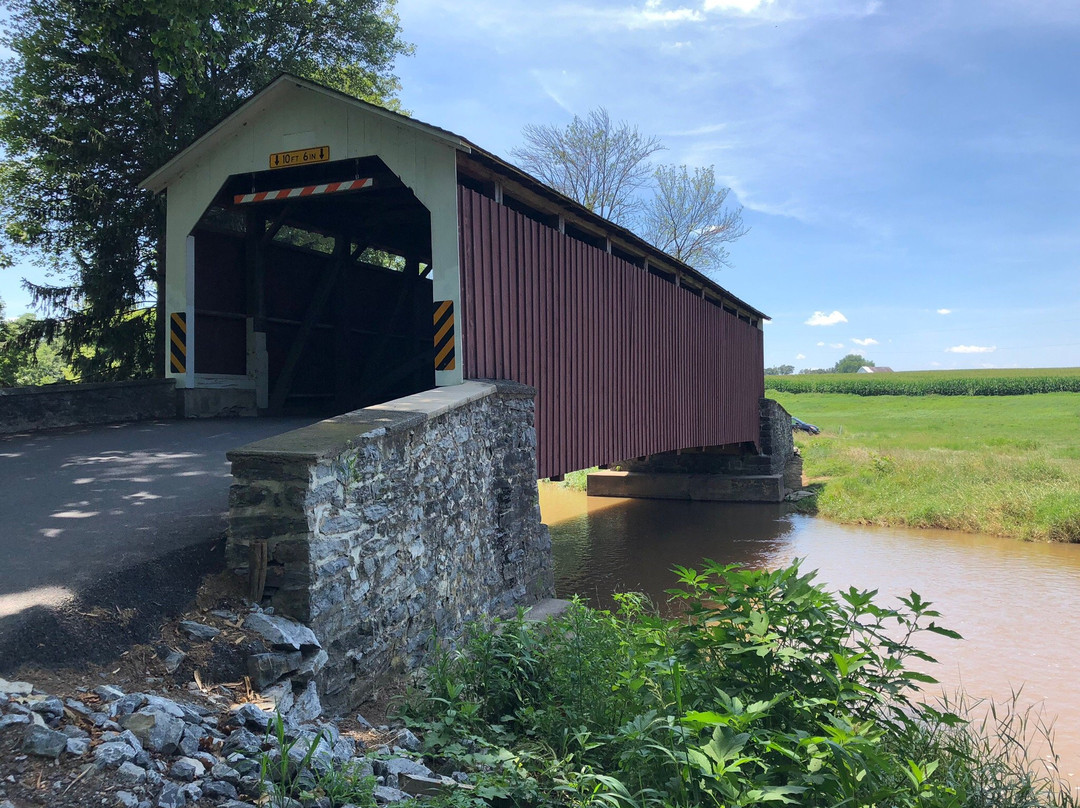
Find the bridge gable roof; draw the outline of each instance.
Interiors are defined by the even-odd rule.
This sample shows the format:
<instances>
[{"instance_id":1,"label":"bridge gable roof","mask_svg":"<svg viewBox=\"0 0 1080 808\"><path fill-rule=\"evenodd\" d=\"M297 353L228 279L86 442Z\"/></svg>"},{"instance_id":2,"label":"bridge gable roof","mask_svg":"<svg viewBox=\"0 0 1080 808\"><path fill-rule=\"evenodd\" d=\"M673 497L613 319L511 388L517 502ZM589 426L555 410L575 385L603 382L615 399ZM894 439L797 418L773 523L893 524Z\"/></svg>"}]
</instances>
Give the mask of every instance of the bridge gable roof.
<instances>
[{"instance_id":1,"label":"bridge gable roof","mask_svg":"<svg viewBox=\"0 0 1080 808\"><path fill-rule=\"evenodd\" d=\"M767 315L732 294L703 273L653 246L631 231L598 215L514 165L453 132L362 100L318 83L287 73L283 73L276 78L143 180L140 187L160 194L209 154L264 112L282 103L298 92L314 92L372 115L388 119L456 149L462 159L507 177L548 202L554 211L564 210L574 218L584 221L630 245L645 257L678 270L717 297L734 304L762 320L769 319Z\"/></svg>"}]
</instances>

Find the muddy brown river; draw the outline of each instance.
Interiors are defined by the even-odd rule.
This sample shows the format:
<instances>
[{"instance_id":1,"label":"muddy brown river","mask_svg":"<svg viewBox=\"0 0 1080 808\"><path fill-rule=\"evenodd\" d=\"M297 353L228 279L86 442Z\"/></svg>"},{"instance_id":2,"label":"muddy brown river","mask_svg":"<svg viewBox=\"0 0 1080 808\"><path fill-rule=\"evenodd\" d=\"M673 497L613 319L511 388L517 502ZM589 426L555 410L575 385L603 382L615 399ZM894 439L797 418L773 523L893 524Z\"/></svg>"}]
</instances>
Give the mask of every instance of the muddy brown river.
<instances>
[{"instance_id":1,"label":"muddy brown river","mask_svg":"<svg viewBox=\"0 0 1080 808\"><path fill-rule=\"evenodd\" d=\"M1038 544L953 532L847 526L792 513L784 506L592 498L560 486L541 484L541 512L552 533L557 593L561 598L576 594L599 606L609 608L613 591L641 591L662 604L665 590L675 585L672 565L698 566L702 558L774 569L800 557L805 570L815 569L830 590L853 586L880 590L879 601L893 605L895 597L915 590L943 613L938 622L963 634L962 642L931 636L920 644L940 661L931 671L950 695L960 687L970 696L1003 700L1020 690L1019 703L1042 709L1046 719L1055 718L1055 746L1061 774L1077 785L1080 777L1080 545Z\"/></svg>"}]
</instances>

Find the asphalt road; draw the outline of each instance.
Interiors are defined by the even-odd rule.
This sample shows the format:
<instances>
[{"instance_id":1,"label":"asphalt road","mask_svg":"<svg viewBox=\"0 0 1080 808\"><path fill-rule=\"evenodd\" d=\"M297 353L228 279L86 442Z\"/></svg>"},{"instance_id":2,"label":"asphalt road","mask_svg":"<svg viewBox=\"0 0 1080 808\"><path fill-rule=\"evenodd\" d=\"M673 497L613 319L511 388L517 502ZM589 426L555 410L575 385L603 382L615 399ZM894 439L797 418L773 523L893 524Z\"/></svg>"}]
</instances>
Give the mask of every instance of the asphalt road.
<instances>
[{"instance_id":1,"label":"asphalt road","mask_svg":"<svg viewBox=\"0 0 1080 808\"><path fill-rule=\"evenodd\" d=\"M84 612L96 606L115 609L134 608L145 618L173 609L192 596L199 576L220 567L231 476L225 453L230 449L311 423L312 419L248 419L154 421L76 428L0 438L0 672L33 655L28 646L51 649L38 662L48 662L51 653L64 657L63 648L49 648L59 642L79 642L78 630L60 631L56 615L68 611Z\"/></svg>"}]
</instances>

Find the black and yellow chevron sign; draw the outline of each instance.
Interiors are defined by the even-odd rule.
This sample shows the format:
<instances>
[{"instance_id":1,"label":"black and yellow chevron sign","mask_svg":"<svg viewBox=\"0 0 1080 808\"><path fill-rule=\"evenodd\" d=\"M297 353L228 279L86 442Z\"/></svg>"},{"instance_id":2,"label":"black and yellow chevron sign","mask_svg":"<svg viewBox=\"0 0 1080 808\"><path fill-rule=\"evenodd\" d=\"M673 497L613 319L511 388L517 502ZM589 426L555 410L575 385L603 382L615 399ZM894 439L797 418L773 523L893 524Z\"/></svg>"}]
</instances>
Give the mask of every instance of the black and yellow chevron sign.
<instances>
[{"instance_id":1,"label":"black and yellow chevron sign","mask_svg":"<svg viewBox=\"0 0 1080 808\"><path fill-rule=\"evenodd\" d=\"M436 371L454 370L456 366L455 355L454 311L452 299L434 302L434 332L435 366Z\"/></svg>"},{"instance_id":2,"label":"black and yellow chevron sign","mask_svg":"<svg viewBox=\"0 0 1080 808\"><path fill-rule=\"evenodd\" d=\"M186 351L186 313L175 312L170 315L170 365L174 373L185 373L187 364Z\"/></svg>"}]
</instances>

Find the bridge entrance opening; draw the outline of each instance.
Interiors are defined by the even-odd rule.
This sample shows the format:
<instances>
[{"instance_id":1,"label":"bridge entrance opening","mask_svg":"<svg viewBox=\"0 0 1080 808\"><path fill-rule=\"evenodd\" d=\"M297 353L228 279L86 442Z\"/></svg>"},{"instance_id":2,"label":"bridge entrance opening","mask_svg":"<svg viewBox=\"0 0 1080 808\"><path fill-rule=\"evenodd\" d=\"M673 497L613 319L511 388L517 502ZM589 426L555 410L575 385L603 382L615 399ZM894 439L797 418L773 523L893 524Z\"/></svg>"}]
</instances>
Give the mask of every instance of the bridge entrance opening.
<instances>
[{"instance_id":1,"label":"bridge entrance opening","mask_svg":"<svg viewBox=\"0 0 1080 808\"><path fill-rule=\"evenodd\" d=\"M227 385L241 377L255 389L259 411L274 414L337 414L435 387L432 317L432 237L429 211L379 157L369 157L233 175L226 181L193 230L189 261L193 261L194 341L188 356L201 383Z\"/></svg>"}]
</instances>

